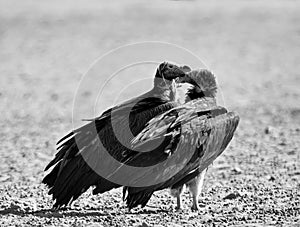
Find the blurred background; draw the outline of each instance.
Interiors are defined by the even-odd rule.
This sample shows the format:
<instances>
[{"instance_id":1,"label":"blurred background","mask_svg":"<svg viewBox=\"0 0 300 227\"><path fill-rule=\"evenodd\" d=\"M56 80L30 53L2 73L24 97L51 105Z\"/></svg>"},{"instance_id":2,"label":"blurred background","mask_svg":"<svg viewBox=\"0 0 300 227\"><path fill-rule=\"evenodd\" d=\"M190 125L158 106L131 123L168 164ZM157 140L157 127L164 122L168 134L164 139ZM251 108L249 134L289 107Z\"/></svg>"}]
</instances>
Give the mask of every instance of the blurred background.
<instances>
[{"instance_id":1,"label":"blurred background","mask_svg":"<svg viewBox=\"0 0 300 227\"><path fill-rule=\"evenodd\" d=\"M54 0L50 1L36 0L19 1L15 0L0 0L0 141L0 181L1 185L39 182L43 175L43 168L55 152L55 142L72 128L72 108L73 100L80 78L94 60L112 49L126 44L144 41L161 41L173 43L188 49L200 57L217 76L226 106L239 112L241 121L236 137L228 151L224 153L214 168L216 176L211 173L211 179L220 178L220 170L225 176L221 184L229 187L239 182L262 183L269 182L267 177L275 177L277 186L281 184L284 191L288 186L293 190L299 189L299 153L300 109L299 105L300 95L300 1L293 0L285 1L281 0L267 1L254 0L198 1L194 0L178 1L159 0L145 1ZM236 167L242 174L237 177L229 174L224 170ZM89 100L91 90L82 94L82 100ZM114 96L113 90L107 99L108 104ZM282 203L285 207L290 199ZM4 199L8 204L11 197Z\"/></svg>"},{"instance_id":2,"label":"blurred background","mask_svg":"<svg viewBox=\"0 0 300 227\"><path fill-rule=\"evenodd\" d=\"M298 1L238 1L231 0L222 2L216 1L156 1L101 1L37 1L33 0L23 1L6 1L0 0L0 40L1 106L12 111L11 113L25 117L31 111L37 120L47 113L47 117L70 119L71 101L81 77L95 59L113 49L126 44L142 41L161 41L173 43L189 49L202 59L217 76L228 105L235 104L247 106L251 103L267 98L269 104L285 99L284 104L291 105L293 93L298 91L299 79L299 65L300 21ZM283 90L288 90L292 93L288 96Z\"/></svg>"}]
</instances>

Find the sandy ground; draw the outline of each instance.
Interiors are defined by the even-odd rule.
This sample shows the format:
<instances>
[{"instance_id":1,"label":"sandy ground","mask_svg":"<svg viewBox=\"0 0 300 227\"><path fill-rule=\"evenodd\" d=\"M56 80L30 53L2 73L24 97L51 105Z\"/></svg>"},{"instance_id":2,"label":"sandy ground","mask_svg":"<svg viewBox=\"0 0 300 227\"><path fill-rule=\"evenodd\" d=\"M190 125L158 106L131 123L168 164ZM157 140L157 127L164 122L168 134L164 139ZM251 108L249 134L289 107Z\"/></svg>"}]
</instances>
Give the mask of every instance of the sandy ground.
<instances>
[{"instance_id":1,"label":"sandy ground","mask_svg":"<svg viewBox=\"0 0 300 227\"><path fill-rule=\"evenodd\" d=\"M262 226L300 226L300 105L300 22L300 1L230 1L205 3L198 1L135 1L118 3L111 0L108 5L98 1L89 1L89 5L82 1L4 1L0 0L0 142L0 226L202 226ZM71 129L72 101L81 76L93 60L113 48L129 43L147 40L158 40L174 43L189 49L202 58L218 77L226 106L240 113L241 120L236 136L226 151L215 162L209 170L201 198L202 209L197 213L189 210L191 202L187 192L184 197L185 209L179 213L174 210L175 200L169 196L168 191L157 192L145 209L127 212L121 199L121 193L118 189L97 197L86 193L69 209L58 211L50 211L52 202L46 188L40 182L44 175L43 169L55 152L55 142ZM228 199L223 199L228 195L235 195ZM90 99L88 94L81 99Z\"/></svg>"}]
</instances>

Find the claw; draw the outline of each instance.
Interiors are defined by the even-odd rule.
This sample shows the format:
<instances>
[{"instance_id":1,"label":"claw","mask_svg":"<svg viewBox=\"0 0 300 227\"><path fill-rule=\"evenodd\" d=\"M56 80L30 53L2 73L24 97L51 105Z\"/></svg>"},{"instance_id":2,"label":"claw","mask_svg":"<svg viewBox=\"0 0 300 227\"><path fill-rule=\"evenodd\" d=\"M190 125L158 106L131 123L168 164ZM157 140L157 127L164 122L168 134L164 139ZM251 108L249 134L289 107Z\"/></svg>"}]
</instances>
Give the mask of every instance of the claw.
<instances>
[{"instance_id":1,"label":"claw","mask_svg":"<svg viewBox=\"0 0 300 227\"><path fill-rule=\"evenodd\" d=\"M200 210L200 208L198 204L198 202L194 202L196 203L192 203L194 204L192 205L191 210L196 212Z\"/></svg>"}]
</instances>

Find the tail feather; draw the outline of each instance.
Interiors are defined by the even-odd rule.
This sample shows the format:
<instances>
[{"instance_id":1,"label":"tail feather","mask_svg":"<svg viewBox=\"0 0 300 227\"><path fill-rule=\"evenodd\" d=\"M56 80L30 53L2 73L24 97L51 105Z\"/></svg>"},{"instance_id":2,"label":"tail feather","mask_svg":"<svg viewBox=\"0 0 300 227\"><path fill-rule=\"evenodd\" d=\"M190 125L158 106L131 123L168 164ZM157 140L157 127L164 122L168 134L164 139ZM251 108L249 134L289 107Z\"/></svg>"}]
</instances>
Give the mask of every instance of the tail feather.
<instances>
[{"instance_id":1,"label":"tail feather","mask_svg":"<svg viewBox=\"0 0 300 227\"><path fill-rule=\"evenodd\" d=\"M66 135L59 140L59 141L55 144L59 146L56 148L58 151L53 160L46 166L44 171L46 171L51 167L57 163L62 159L64 158L66 153L69 151L69 153L70 153L68 158L75 155L79 150L76 143L81 137L81 132L83 131L79 131L85 126L82 127L71 132ZM76 139L75 141L75 137L76 135Z\"/></svg>"},{"instance_id":2,"label":"tail feather","mask_svg":"<svg viewBox=\"0 0 300 227\"><path fill-rule=\"evenodd\" d=\"M81 174L77 172L77 173L72 176L72 179L69 184L67 188L66 186L61 192L56 198L56 202L54 206L58 206L70 204L71 202L75 200L81 195L85 192L86 192L88 188L92 185L94 185L94 183L97 179L97 175L94 173L90 173L88 172Z\"/></svg>"},{"instance_id":3,"label":"tail feather","mask_svg":"<svg viewBox=\"0 0 300 227\"><path fill-rule=\"evenodd\" d=\"M63 167L61 162L57 163L57 164L49 174L43 179L43 183L47 184L50 188L49 192L48 194L53 196L53 198L55 201L54 207L57 208L70 204L74 200L75 200L82 194L91 186L95 185L96 187L93 192L93 194L102 193L117 187L119 186L105 179L100 176L90 168L83 158L83 157L79 155L65 162Z\"/></svg>"},{"instance_id":4,"label":"tail feather","mask_svg":"<svg viewBox=\"0 0 300 227\"><path fill-rule=\"evenodd\" d=\"M49 194L53 194L53 197L56 197L62 193L69 184L73 177L76 173L77 165L75 162L72 161L68 163L69 164L62 169L64 170L59 172L61 173L57 176L55 183L51 189L49 190ZM61 169L61 165L60 164L59 169Z\"/></svg>"},{"instance_id":5,"label":"tail feather","mask_svg":"<svg viewBox=\"0 0 300 227\"><path fill-rule=\"evenodd\" d=\"M45 171L46 171L51 167L57 163L64 158L65 154L69 151L71 151L71 153L70 157L67 158L70 158L71 156L72 155L73 157L78 152L78 148L76 142L74 138L72 138L64 144L63 144L59 146L61 147L57 148L59 150L57 154L56 154L54 159L45 167Z\"/></svg>"},{"instance_id":6,"label":"tail feather","mask_svg":"<svg viewBox=\"0 0 300 227\"><path fill-rule=\"evenodd\" d=\"M73 136L74 136L74 132L72 131L66 135L59 140L56 144L57 145L61 143L63 141Z\"/></svg>"},{"instance_id":7,"label":"tail feather","mask_svg":"<svg viewBox=\"0 0 300 227\"><path fill-rule=\"evenodd\" d=\"M97 183L96 188L94 188L93 193L94 195L100 193L100 194L110 190L116 188L120 187L122 185L119 185L105 179L106 178L101 178L101 180L98 180Z\"/></svg>"},{"instance_id":8,"label":"tail feather","mask_svg":"<svg viewBox=\"0 0 300 227\"><path fill-rule=\"evenodd\" d=\"M47 186L52 187L54 184L57 178L59 172L60 166L60 161L52 170L48 175L46 175L42 181L42 183L46 184Z\"/></svg>"},{"instance_id":9,"label":"tail feather","mask_svg":"<svg viewBox=\"0 0 300 227\"><path fill-rule=\"evenodd\" d=\"M140 205L141 205L142 208L146 206L146 205L150 199L154 192L153 190L150 190L136 193L128 192L126 196L125 197L126 190L125 188L125 192L123 189L123 198L126 202L127 207L130 209L131 209ZM126 188L129 189L131 188Z\"/></svg>"},{"instance_id":10,"label":"tail feather","mask_svg":"<svg viewBox=\"0 0 300 227\"><path fill-rule=\"evenodd\" d=\"M63 167L63 171L61 171L57 178L53 187L49 190L49 194L53 194L53 199L57 200L53 207L59 207L65 205L67 205L77 193L82 191L82 188L76 187L76 184L81 181L86 181L86 179L82 177L84 173L82 169L82 165L77 161L79 160L75 159L71 160Z\"/></svg>"}]
</instances>

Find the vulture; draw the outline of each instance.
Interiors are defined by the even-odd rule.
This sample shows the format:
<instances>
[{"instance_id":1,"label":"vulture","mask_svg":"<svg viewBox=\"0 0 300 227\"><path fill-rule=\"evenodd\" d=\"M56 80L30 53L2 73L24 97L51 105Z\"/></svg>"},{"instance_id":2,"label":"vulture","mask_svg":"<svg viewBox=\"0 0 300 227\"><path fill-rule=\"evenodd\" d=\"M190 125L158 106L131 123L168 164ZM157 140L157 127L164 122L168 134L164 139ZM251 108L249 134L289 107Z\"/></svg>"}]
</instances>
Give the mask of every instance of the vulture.
<instances>
[{"instance_id":1,"label":"vulture","mask_svg":"<svg viewBox=\"0 0 300 227\"><path fill-rule=\"evenodd\" d=\"M103 176L97 172L97 169L108 169L115 164L112 162L117 160L120 163L130 163L138 155L143 161L143 153L131 149L130 142L145 127L146 123L154 117L176 106L175 97L175 80L185 76L186 74L182 67L166 62L162 62L157 68L154 80L154 85L152 89L144 94L109 109L104 112L98 117L79 128L75 129L61 139L57 143L57 153L51 162L46 166L45 171L52 167L52 170L44 178L42 182L48 186L49 190L48 194L52 196L55 201L53 208L59 208L70 204L89 188L93 186L93 194L102 193L121 186L120 184L110 179L109 174ZM104 150L114 159L110 159L103 155ZM138 161L132 163L132 165L138 165Z\"/></svg>"},{"instance_id":2,"label":"vulture","mask_svg":"<svg viewBox=\"0 0 300 227\"><path fill-rule=\"evenodd\" d=\"M215 105L216 101L217 85L215 77L212 72L207 70L203 69L198 71L193 71L189 77L184 79L188 82L195 85L187 89L184 96L185 100L181 100L178 102L182 103L182 102L186 103L194 99L199 99L207 97L211 97L214 101L213 105ZM180 211L182 202L181 199L181 195L184 191L185 186L188 188L192 196L193 202L191 209L195 211L199 209L198 199L201 192L204 181L205 174L208 168L207 168L201 172L196 176L192 179L188 181L181 181L181 184L176 184L170 188L170 194L175 197L177 201L177 205L176 209ZM190 78L194 78L193 80Z\"/></svg>"},{"instance_id":3,"label":"vulture","mask_svg":"<svg viewBox=\"0 0 300 227\"><path fill-rule=\"evenodd\" d=\"M155 117L148 122L146 126L132 141L133 148L145 147L165 137L169 143L162 147L160 152L168 155L168 160L173 157L173 161L168 168L162 170L158 176L154 175L152 176L163 180L166 175L170 176L168 179L153 185L142 187L123 187L123 197L129 210L138 206L145 207L154 192L168 188L172 189L177 198L177 208L180 208L180 196L183 185L187 184L189 186L193 196L193 204L192 209L198 210L198 196L206 169L225 149L231 140L239 122L239 117L237 113L233 112L229 112L223 107L216 104L216 97L217 88L214 75L209 70L193 70L184 77L179 80L182 82L187 82L193 85L188 90L186 94L187 102Z\"/></svg>"}]
</instances>

